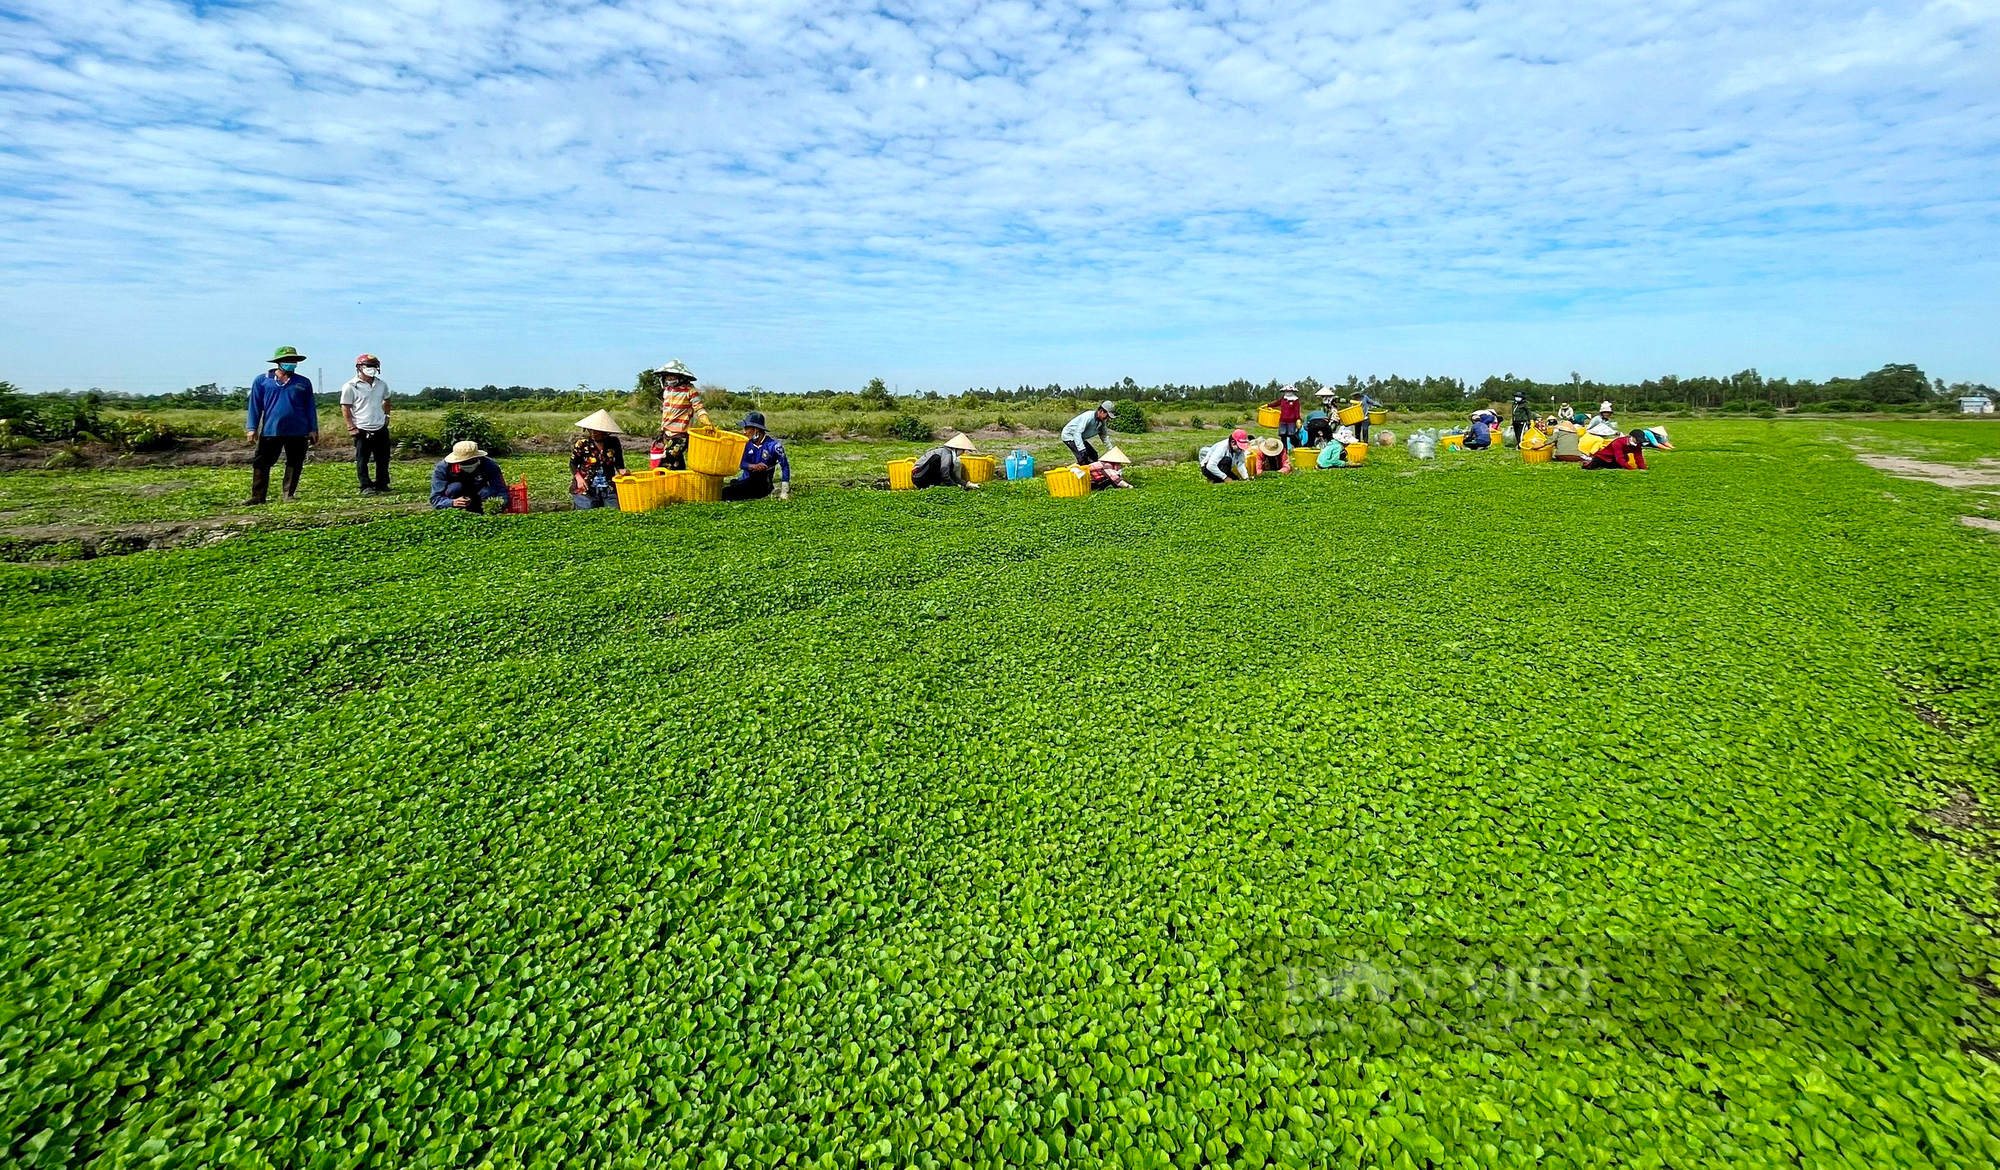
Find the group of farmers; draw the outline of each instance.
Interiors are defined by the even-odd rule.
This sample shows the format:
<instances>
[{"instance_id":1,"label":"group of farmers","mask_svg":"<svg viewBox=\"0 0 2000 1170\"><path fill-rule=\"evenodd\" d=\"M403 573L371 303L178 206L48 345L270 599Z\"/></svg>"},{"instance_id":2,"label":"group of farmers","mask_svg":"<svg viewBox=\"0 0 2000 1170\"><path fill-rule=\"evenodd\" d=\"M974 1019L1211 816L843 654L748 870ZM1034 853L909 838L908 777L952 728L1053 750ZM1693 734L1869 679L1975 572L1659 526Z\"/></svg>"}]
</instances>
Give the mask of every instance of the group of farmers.
<instances>
[{"instance_id":1,"label":"group of farmers","mask_svg":"<svg viewBox=\"0 0 2000 1170\"><path fill-rule=\"evenodd\" d=\"M1360 418L1342 423L1335 390L1320 387L1318 408L1306 414L1297 385L1286 385L1278 395L1276 436L1257 439L1241 428L1198 451L1197 466L1211 483L1293 471L1295 452L1305 450L1320 468L1347 466L1350 445L1370 443L1369 413L1382 405L1364 392L1351 398ZM307 450L320 436L312 384L298 369L306 359L291 346L281 346L249 390L245 436L255 442L249 506L267 503L271 469L283 460L282 499L294 500ZM1644 448L1671 447L1661 427L1620 432L1608 400L1590 417L1563 405L1557 415L1539 419L1521 392L1512 402L1510 446L1553 444L1555 459L1580 463L1585 469L1645 469ZM362 495L381 494L389 489L391 397L376 356L364 353L355 360L355 376L340 387L339 408L353 445L356 474ZM571 500L578 511L617 506L616 478L627 469L619 426L607 410L599 410L573 424L582 432L571 448ZM475 512L507 507L514 498L496 461L473 440L460 440L432 467L431 506ZM691 430L713 426L693 373L678 359L649 372L660 389L660 424L652 452L656 466L685 470ZM722 499L790 498L789 457L760 412L752 410L737 424L746 437L735 477L722 484ZM1110 438L1115 405L1105 400L1071 418L1060 437L1094 490L1132 488L1124 473L1131 460ZM960 433L914 460L913 487L976 487L961 457L977 449L971 438ZM1497 412L1486 408L1474 413L1461 441L1471 451L1490 447L1501 424Z\"/></svg>"},{"instance_id":2,"label":"group of farmers","mask_svg":"<svg viewBox=\"0 0 2000 1170\"><path fill-rule=\"evenodd\" d=\"M319 415L312 382L298 369L306 358L292 346L280 346L250 388L246 412L246 437L254 442L251 495L246 506L268 503L271 470L283 459L282 499L294 500L308 448L319 441ZM389 491L391 397L378 358L365 352L355 359L355 377L343 385L338 397L342 418L353 444L355 470L362 495L377 495ZM514 498L496 461L473 440L460 440L432 468L430 499L433 507L482 513L490 508L506 509ZM579 510L617 506L615 478L626 469L620 429L609 412L601 409L574 424L583 433L571 446L572 503ZM684 470L691 425L711 426L694 374L681 361L671 361L651 372L661 388L661 423L654 449L661 467ZM751 411L738 424L746 437L736 477L722 484L723 499L790 498L790 463L781 442L771 435L761 412Z\"/></svg>"}]
</instances>

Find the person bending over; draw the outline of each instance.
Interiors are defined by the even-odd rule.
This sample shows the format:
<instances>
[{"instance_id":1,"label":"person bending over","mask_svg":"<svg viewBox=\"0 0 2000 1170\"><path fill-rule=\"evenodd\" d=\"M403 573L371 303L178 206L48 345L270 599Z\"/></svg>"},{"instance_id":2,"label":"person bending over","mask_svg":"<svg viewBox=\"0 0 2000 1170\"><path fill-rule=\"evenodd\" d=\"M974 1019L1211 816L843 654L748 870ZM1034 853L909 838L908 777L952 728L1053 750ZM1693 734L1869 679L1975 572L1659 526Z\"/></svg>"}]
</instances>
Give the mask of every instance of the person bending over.
<instances>
[{"instance_id":1,"label":"person bending over","mask_svg":"<svg viewBox=\"0 0 2000 1170\"><path fill-rule=\"evenodd\" d=\"M455 444L451 452L434 466L431 481L431 502L434 510L454 509L483 514L488 504L494 504L497 510L504 510L508 502L508 492L501 469L473 440L461 440Z\"/></svg>"}]
</instances>

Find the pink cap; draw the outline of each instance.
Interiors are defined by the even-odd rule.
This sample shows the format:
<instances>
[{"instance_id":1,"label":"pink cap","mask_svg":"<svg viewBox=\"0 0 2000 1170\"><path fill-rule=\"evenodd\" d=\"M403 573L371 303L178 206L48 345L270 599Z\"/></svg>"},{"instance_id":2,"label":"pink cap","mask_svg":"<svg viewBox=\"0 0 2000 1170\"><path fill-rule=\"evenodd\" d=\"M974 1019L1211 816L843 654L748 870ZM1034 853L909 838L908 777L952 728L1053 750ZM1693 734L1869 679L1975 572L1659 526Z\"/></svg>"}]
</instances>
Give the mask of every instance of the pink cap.
<instances>
[{"instance_id":1,"label":"pink cap","mask_svg":"<svg viewBox=\"0 0 2000 1170\"><path fill-rule=\"evenodd\" d=\"M1232 442L1247 445L1250 437L1245 429L1239 428L1232 432L1230 438Z\"/></svg>"}]
</instances>

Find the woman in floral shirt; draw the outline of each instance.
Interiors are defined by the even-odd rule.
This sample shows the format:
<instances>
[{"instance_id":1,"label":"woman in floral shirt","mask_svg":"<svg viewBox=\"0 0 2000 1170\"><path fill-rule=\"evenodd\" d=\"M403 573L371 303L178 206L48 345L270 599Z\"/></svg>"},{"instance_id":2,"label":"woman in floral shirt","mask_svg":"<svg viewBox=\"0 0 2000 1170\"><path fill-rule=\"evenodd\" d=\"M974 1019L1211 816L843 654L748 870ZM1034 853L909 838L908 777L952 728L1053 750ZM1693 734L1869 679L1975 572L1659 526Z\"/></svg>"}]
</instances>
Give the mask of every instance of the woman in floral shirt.
<instances>
[{"instance_id":1,"label":"woman in floral shirt","mask_svg":"<svg viewBox=\"0 0 2000 1170\"><path fill-rule=\"evenodd\" d=\"M608 411L600 410L574 424L586 432L573 443L571 458L573 504L576 510L619 506L613 477L625 470L625 466L618 425Z\"/></svg>"}]
</instances>

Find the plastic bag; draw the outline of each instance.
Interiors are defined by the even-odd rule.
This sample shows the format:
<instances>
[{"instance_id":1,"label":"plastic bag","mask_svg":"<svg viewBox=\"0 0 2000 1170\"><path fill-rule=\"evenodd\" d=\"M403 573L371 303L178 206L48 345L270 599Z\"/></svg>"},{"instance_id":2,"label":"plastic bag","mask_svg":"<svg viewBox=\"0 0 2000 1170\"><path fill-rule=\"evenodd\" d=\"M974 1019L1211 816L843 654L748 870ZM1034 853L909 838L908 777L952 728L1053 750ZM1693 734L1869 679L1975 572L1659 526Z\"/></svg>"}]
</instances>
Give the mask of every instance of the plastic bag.
<instances>
[{"instance_id":1,"label":"plastic bag","mask_svg":"<svg viewBox=\"0 0 2000 1170\"><path fill-rule=\"evenodd\" d=\"M524 514L530 511L527 481L523 478L508 486L508 501L504 513L513 514Z\"/></svg>"}]
</instances>

